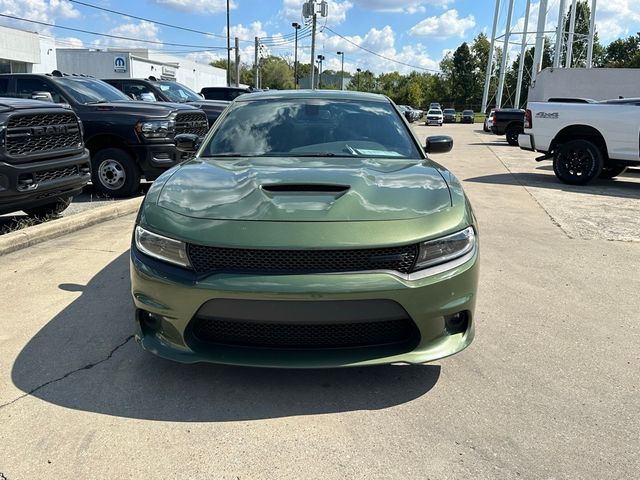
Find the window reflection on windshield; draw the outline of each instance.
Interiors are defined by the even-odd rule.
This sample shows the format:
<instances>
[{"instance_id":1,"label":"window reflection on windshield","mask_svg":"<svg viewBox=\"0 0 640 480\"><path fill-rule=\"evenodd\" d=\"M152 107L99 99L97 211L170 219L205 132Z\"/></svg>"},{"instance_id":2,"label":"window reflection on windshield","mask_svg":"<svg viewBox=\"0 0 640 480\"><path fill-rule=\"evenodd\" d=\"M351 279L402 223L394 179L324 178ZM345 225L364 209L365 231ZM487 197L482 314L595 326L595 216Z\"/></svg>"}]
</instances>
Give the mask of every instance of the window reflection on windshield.
<instances>
[{"instance_id":1,"label":"window reflection on windshield","mask_svg":"<svg viewBox=\"0 0 640 480\"><path fill-rule=\"evenodd\" d=\"M391 105L385 102L314 99L293 99L289 100L260 100L240 102L233 106L204 149L201 156L324 156L407 158L420 159L420 155L408 131Z\"/></svg>"},{"instance_id":2,"label":"window reflection on windshield","mask_svg":"<svg viewBox=\"0 0 640 480\"><path fill-rule=\"evenodd\" d=\"M159 82L158 85L159 89L173 102L181 103L191 101L199 101L203 99L198 94L184 86L177 83L171 82Z\"/></svg>"},{"instance_id":3,"label":"window reflection on windshield","mask_svg":"<svg viewBox=\"0 0 640 480\"><path fill-rule=\"evenodd\" d=\"M61 87L78 102L83 104L92 103L99 103L119 101L130 101L128 97L116 88L102 81L90 78L64 77L56 80Z\"/></svg>"}]
</instances>

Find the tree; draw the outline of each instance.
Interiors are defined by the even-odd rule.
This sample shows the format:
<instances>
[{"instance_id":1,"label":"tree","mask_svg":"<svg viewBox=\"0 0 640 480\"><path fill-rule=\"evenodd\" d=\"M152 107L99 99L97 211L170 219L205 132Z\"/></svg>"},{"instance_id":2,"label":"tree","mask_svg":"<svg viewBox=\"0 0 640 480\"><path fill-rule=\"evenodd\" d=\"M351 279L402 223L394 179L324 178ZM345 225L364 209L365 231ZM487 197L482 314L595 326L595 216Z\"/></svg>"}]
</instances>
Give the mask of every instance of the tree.
<instances>
[{"instance_id":1,"label":"tree","mask_svg":"<svg viewBox=\"0 0 640 480\"><path fill-rule=\"evenodd\" d=\"M270 56L260 61L261 88L278 89L291 89L295 87L293 71L286 61L280 57Z\"/></svg>"},{"instance_id":2,"label":"tree","mask_svg":"<svg viewBox=\"0 0 640 480\"><path fill-rule=\"evenodd\" d=\"M617 68L640 68L640 32L637 35L629 37L625 39L618 39L612 42L607 46L604 61L606 67Z\"/></svg>"},{"instance_id":3,"label":"tree","mask_svg":"<svg viewBox=\"0 0 640 480\"><path fill-rule=\"evenodd\" d=\"M587 39L589 32L591 13L587 0L581 0L576 3L576 14L574 30L574 40L572 48L572 59L570 67L577 68L586 68ZM596 67L602 66L604 58L604 47L599 43L597 32L594 33L593 54L593 66ZM565 34L565 40L563 43L561 53L561 64L564 66L568 48L567 44L568 38L566 33ZM565 32L570 31L571 5L567 14L564 19Z\"/></svg>"},{"instance_id":4,"label":"tree","mask_svg":"<svg viewBox=\"0 0 640 480\"><path fill-rule=\"evenodd\" d=\"M451 73L452 77L451 82L453 90L452 94L455 104L461 107L469 105L473 99L475 78L474 71L475 65L471 52L467 43L463 42L455 51L452 58L452 66Z\"/></svg>"}]
</instances>

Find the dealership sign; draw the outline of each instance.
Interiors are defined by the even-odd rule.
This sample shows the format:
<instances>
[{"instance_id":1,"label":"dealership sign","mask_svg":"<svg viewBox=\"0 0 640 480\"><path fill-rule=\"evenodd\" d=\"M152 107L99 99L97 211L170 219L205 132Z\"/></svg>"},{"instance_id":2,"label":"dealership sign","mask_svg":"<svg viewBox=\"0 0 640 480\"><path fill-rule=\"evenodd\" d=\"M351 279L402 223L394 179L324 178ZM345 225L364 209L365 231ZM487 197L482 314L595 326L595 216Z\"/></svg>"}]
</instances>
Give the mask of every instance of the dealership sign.
<instances>
[{"instance_id":1,"label":"dealership sign","mask_svg":"<svg viewBox=\"0 0 640 480\"><path fill-rule=\"evenodd\" d=\"M114 59L114 71L117 72L125 72L127 71L126 64L126 58L123 56L115 56Z\"/></svg>"}]
</instances>

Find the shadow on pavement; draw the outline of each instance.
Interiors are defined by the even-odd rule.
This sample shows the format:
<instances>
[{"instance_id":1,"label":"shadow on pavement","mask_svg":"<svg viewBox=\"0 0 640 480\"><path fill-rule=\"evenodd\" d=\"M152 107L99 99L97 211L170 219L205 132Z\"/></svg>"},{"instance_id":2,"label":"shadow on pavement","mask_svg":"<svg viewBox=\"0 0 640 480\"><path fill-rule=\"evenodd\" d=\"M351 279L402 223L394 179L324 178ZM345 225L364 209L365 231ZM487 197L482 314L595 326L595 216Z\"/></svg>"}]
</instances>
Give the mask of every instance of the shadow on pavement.
<instances>
[{"instance_id":1,"label":"shadow on pavement","mask_svg":"<svg viewBox=\"0 0 640 480\"><path fill-rule=\"evenodd\" d=\"M469 143L466 145L483 146L502 146L506 147L519 148L509 145L506 140L501 142L500 141L488 142L483 142Z\"/></svg>"},{"instance_id":2,"label":"shadow on pavement","mask_svg":"<svg viewBox=\"0 0 640 480\"><path fill-rule=\"evenodd\" d=\"M569 192L614 197L618 197L640 199L640 182L631 181L625 180L626 174L611 180L600 179L590 182L588 185L578 186L563 184L553 175L541 173L514 172L510 173L495 174L464 179L466 182L470 182L505 185L521 185L540 188L544 188ZM633 175L627 178L637 178L637 176Z\"/></svg>"},{"instance_id":3,"label":"shadow on pavement","mask_svg":"<svg viewBox=\"0 0 640 480\"><path fill-rule=\"evenodd\" d=\"M130 337L133 332L133 310L130 294L127 251L92 278L88 285L62 284L58 287L68 292L82 292L77 299L47 323L29 342L20 353L12 368L12 381L21 390L45 401L68 408L117 416L164 421L234 421L362 410L378 410L405 403L424 395L437 383L441 367L433 365L404 365L326 370L289 370L246 368L204 364L184 365L163 360L143 351Z\"/></svg>"}]
</instances>

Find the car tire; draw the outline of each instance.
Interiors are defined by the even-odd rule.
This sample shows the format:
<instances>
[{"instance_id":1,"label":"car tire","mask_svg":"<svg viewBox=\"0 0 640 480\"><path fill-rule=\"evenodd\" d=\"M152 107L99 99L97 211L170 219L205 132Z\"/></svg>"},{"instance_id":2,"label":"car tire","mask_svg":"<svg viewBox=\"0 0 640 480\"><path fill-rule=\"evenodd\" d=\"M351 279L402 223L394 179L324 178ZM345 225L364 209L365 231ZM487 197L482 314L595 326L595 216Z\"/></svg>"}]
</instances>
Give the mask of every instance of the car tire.
<instances>
[{"instance_id":1,"label":"car tire","mask_svg":"<svg viewBox=\"0 0 640 480\"><path fill-rule=\"evenodd\" d=\"M483 126L483 131L485 132L489 132L489 130L486 125L485 123Z\"/></svg>"},{"instance_id":2,"label":"car tire","mask_svg":"<svg viewBox=\"0 0 640 480\"><path fill-rule=\"evenodd\" d=\"M627 170L627 166L605 166L599 174L599 178L606 179L611 179L622 174Z\"/></svg>"},{"instance_id":3,"label":"car tire","mask_svg":"<svg viewBox=\"0 0 640 480\"><path fill-rule=\"evenodd\" d=\"M92 169L92 182L94 186L99 192L112 197L126 197L131 196L138 191L140 184L140 172L135 162L129 153L121 149L115 148L109 148L98 151L91 159Z\"/></svg>"},{"instance_id":4,"label":"car tire","mask_svg":"<svg viewBox=\"0 0 640 480\"><path fill-rule=\"evenodd\" d=\"M506 131L506 138L509 145L514 146L518 146L518 135L524 132L523 127L519 126L510 126Z\"/></svg>"},{"instance_id":5,"label":"car tire","mask_svg":"<svg viewBox=\"0 0 640 480\"><path fill-rule=\"evenodd\" d=\"M33 217L39 219L44 219L53 216L57 216L69 206L71 202L72 197L62 197L64 198L59 198L55 201L47 204L35 207L24 209L23 210L28 216Z\"/></svg>"},{"instance_id":6,"label":"car tire","mask_svg":"<svg viewBox=\"0 0 640 480\"><path fill-rule=\"evenodd\" d=\"M564 183L574 185L584 185L599 176L603 168L603 158L601 150L594 144L588 140L577 139L568 142L562 145L556 154L553 161L553 166L554 172L557 178Z\"/></svg>"}]
</instances>

